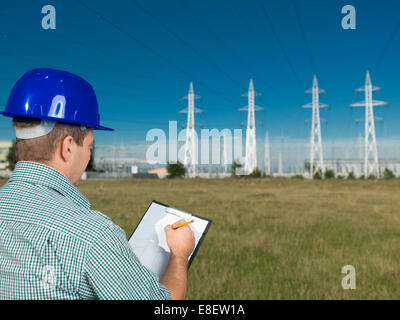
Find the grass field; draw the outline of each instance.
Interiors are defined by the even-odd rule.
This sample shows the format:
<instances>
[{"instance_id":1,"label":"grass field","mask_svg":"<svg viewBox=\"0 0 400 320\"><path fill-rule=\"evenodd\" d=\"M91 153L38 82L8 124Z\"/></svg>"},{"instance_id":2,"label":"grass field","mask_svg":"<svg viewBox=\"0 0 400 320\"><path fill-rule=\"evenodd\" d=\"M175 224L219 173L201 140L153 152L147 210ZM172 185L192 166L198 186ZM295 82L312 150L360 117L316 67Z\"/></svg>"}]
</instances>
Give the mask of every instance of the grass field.
<instances>
[{"instance_id":1,"label":"grass field","mask_svg":"<svg viewBox=\"0 0 400 320\"><path fill-rule=\"evenodd\" d=\"M152 199L213 219L213 224L189 271L188 299L197 299L400 299L400 256L399 252L400 236L400 180L375 180L361 181L333 180L317 181L286 179L261 179L242 178L217 180L197 179L159 180L116 180L80 181L79 188L92 202L92 207L108 215L130 235ZM344 276L341 272L342 267L349 264L356 268L356 290L344 290L341 285Z\"/></svg>"}]
</instances>

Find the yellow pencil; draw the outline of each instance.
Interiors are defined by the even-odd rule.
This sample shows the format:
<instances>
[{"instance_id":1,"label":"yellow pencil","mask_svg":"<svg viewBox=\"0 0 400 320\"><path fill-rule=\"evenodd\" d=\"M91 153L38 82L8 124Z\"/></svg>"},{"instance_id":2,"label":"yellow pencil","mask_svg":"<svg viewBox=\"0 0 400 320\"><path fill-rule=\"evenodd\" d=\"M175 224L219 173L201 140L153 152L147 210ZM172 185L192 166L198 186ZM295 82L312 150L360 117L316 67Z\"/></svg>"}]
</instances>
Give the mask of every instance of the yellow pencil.
<instances>
[{"instance_id":1,"label":"yellow pencil","mask_svg":"<svg viewBox=\"0 0 400 320\"><path fill-rule=\"evenodd\" d=\"M174 226L171 227L174 229L176 229L183 226L187 225L193 222L193 220L189 221L188 221L184 223Z\"/></svg>"}]
</instances>

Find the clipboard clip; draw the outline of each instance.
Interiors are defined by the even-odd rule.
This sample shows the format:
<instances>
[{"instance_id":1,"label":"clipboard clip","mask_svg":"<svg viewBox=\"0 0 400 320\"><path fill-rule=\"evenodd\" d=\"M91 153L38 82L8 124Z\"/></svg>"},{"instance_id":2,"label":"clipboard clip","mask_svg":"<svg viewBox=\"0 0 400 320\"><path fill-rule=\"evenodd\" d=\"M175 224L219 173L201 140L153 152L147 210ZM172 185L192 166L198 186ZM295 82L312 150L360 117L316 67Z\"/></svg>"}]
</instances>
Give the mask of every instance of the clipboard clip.
<instances>
[{"instance_id":1,"label":"clipboard clip","mask_svg":"<svg viewBox=\"0 0 400 320\"><path fill-rule=\"evenodd\" d=\"M187 213L170 207L166 207L165 212L176 216L185 220L191 220L192 218L192 214Z\"/></svg>"}]
</instances>

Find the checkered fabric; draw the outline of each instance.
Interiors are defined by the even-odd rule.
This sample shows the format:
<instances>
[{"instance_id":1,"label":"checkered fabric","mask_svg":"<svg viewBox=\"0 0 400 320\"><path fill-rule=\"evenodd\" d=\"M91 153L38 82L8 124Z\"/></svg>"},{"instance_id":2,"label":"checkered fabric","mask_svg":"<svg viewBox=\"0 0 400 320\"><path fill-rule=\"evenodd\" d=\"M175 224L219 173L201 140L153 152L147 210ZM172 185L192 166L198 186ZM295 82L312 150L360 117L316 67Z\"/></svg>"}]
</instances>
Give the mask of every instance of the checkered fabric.
<instances>
[{"instance_id":1,"label":"checkered fabric","mask_svg":"<svg viewBox=\"0 0 400 320\"><path fill-rule=\"evenodd\" d=\"M100 212L90 209L90 203L61 172L43 164L25 161L19 161L9 181L0 189L0 299L172 299L169 290L159 282L157 276L142 265L131 249L127 241L125 232L108 217Z\"/></svg>"}]
</instances>

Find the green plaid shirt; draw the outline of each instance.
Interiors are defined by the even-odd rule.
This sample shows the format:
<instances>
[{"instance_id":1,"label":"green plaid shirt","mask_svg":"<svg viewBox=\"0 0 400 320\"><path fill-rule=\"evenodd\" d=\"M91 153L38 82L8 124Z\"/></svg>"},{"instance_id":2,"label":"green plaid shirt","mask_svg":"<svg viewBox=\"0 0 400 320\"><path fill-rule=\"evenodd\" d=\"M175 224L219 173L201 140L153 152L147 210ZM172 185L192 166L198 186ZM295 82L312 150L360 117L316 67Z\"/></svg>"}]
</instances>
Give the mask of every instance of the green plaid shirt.
<instances>
[{"instance_id":1,"label":"green plaid shirt","mask_svg":"<svg viewBox=\"0 0 400 320\"><path fill-rule=\"evenodd\" d=\"M159 282L157 276L143 266L132 251L127 241L125 232L108 217L100 212L90 209L90 204L87 198L81 194L63 174L51 167L33 162L19 161L9 181L0 189L0 299L171 299L170 291Z\"/></svg>"}]
</instances>

